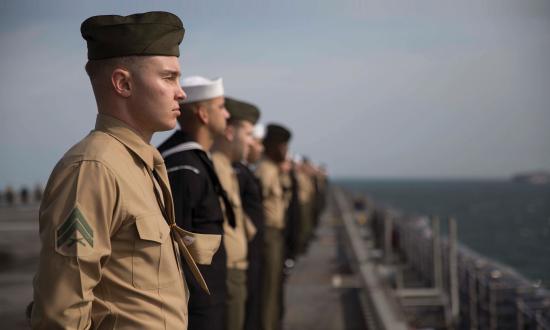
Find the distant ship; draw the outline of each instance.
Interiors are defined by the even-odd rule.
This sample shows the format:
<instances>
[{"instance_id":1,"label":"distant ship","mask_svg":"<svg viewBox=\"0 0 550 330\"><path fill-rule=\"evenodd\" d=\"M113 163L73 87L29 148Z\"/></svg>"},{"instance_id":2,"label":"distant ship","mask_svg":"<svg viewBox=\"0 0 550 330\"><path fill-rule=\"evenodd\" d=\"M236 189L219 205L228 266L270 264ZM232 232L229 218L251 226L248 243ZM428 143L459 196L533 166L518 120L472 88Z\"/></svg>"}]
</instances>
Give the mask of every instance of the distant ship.
<instances>
[{"instance_id":1,"label":"distant ship","mask_svg":"<svg viewBox=\"0 0 550 330\"><path fill-rule=\"evenodd\" d=\"M512 181L517 182L521 182L533 184L550 184L550 171L540 170L541 171L536 171L520 173L516 174L512 177Z\"/></svg>"}]
</instances>

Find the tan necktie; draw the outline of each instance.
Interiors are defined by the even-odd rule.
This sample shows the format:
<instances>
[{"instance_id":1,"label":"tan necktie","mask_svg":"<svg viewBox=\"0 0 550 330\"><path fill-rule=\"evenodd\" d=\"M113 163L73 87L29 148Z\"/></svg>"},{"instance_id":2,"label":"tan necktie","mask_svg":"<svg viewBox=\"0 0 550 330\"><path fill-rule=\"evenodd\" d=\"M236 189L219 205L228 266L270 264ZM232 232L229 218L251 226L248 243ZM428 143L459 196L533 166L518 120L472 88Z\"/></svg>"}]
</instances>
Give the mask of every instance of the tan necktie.
<instances>
[{"instance_id":1,"label":"tan necktie","mask_svg":"<svg viewBox=\"0 0 550 330\"><path fill-rule=\"evenodd\" d=\"M175 222L175 218L173 212L173 207L171 198L168 197L172 195L171 194L166 183L162 179L157 172L157 169L163 173L165 170L164 166L155 166L156 168L152 172L148 170L148 172L153 182L154 190L157 201L164 217L170 228L171 235L178 245L180 253L185 259L193 275L203 290L210 294L208 287L202 275L188 249L185 244L183 239L186 235L181 228L179 228ZM161 190L163 199L162 200L161 195L156 188L155 181Z\"/></svg>"}]
</instances>

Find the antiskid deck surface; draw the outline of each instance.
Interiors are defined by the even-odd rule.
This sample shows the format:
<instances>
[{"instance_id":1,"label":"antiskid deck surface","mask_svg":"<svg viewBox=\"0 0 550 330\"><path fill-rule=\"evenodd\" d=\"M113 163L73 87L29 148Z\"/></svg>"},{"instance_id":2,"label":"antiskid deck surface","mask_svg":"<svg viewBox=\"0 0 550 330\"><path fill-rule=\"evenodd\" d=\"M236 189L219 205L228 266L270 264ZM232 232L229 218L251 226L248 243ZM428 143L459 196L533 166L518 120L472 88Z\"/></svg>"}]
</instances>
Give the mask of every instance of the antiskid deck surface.
<instances>
[{"instance_id":1,"label":"antiskid deck surface","mask_svg":"<svg viewBox=\"0 0 550 330\"><path fill-rule=\"evenodd\" d=\"M334 218L332 212L333 205L330 203L322 216L316 232L316 237L310 244L307 253L299 258L293 271L286 281L285 290L285 312L283 326L283 330L362 330L366 329L360 306L357 290L353 284L353 277L346 269L344 260L339 256L337 230L341 226Z\"/></svg>"}]
</instances>

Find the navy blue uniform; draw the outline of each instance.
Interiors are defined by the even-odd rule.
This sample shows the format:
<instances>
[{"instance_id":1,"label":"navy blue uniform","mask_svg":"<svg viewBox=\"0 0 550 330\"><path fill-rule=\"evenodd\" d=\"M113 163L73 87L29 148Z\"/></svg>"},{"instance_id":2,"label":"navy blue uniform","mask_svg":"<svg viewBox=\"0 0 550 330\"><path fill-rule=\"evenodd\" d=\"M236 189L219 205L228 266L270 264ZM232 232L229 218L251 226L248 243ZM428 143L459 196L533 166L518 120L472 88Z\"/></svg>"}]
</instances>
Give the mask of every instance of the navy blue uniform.
<instances>
[{"instance_id":1,"label":"navy blue uniform","mask_svg":"<svg viewBox=\"0 0 550 330\"><path fill-rule=\"evenodd\" d=\"M220 204L220 200L227 202L227 198L214 171L213 165L207 153L188 135L181 131L177 131L163 143L158 148L165 160L174 201L176 223L185 230L198 233L223 235L223 227L224 215ZM213 258L211 265L198 265L201 272L210 290L211 296L204 292L195 280L188 269L184 269L190 293L190 298L188 307L189 315L189 330L225 330L225 304L227 295L226 284L226 253L222 239L219 249ZM234 223L234 218L230 217L229 221Z\"/></svg>"}]
</instances>

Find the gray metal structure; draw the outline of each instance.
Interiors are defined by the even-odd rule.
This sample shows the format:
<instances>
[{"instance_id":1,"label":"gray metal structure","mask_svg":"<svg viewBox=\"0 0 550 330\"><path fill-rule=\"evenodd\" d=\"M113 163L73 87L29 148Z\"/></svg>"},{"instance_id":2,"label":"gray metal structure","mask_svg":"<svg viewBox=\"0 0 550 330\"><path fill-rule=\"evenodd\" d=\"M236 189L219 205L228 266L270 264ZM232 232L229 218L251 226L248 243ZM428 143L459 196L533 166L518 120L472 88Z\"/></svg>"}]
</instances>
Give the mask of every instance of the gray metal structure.
<instances>
[{"instance_id":1,"label":"gray metal structure","mask_svg":"<svg viewBox=\"0 0 550 330\"><path fill-rule=\"evenodd\" d=\"M352 203L354 197L334 186L331 192L345 228L348 258L352 261L354 271L361 279L363 294L363 309L371 329L406 329L410 328L516 330L523 329L550 330L550 292L525 278L512 269L482 256L459 244L457 240L457 227L455 219L448 219L446 238L440 235L440 218L412 217L400 214L396 211L379 208L363 196L367 202ZM366 224L361 224L356 220L362 212L367 214ZM366 205L366 209L353 209L352 205Z\"/></svg>"}]
</instances>

